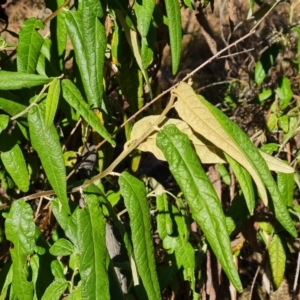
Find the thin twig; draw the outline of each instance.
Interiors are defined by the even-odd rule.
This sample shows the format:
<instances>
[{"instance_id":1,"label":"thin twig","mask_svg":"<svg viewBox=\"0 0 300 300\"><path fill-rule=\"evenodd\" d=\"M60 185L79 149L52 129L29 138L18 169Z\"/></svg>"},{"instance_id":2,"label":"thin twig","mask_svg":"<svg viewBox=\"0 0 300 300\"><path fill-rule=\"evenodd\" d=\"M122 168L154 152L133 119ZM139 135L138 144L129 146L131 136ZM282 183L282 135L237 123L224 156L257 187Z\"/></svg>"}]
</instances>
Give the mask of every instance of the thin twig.
<instances>
[{"instance_id":1,"label":"thin twig","mask_svg":"<svg viewBox=\"0 0 300 300\"><path fill-rule=\"evenodd\" d=\"M32 107L36 105L36 104L41 98L44 92L50 85L50 83L46 84L45 84L40 92L31 104L25 109L16 115L10 118L11 121L15 120L20 117L27 113Z\"/></svg>"},{"instance_id":2,"label":"thin twig","mask_svg":"<svg viewBox=\"0 0 300 300\"><path fill-rule=\"evenodd\" d=\"M82 118L80 117L75 126L72 130L67 139L62 148L62 151L65 151L66 150L66 146L68 143L70 139L77 129L78 127L81 123L82 122Z\"/></svg>"},{"instance_id":3,"label":"thin twig","mask_svg":"<svg viewBox=\"0 0 300 300\"><path fill-rule=\"evenodd\" d=\"M254 288L255 283L258 275L261 268L262 264L264 261L266 257L267 251L271 241L272 241L274 233L274 229L273 229L271 234L268 238L266 247L265 252L264 252L260 263L257 269L254 277L253 280L250 290L249 296L249 300L251 300Z\"/></svg>"}]
</instances>

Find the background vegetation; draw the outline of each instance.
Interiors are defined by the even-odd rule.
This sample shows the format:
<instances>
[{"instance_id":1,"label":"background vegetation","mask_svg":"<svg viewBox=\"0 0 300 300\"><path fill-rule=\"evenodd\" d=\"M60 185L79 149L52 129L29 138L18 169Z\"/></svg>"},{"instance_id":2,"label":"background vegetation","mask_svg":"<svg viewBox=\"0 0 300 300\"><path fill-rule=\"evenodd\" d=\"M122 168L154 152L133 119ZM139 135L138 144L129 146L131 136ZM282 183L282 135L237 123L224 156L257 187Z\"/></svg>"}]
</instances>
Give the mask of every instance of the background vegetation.
<instances>
[{"instance_id":1,"label":"background vegetation","mask_svg":"<svg viewBox=\"0 0 300 300\"><path fill-rule=\"evenodd\" d=\"M69 1L46 1L47 13L41 20L33 17L23 21L16 40L8 38L9 15L0 45L0 120L1 238L0 283L1 299L259 299L296 298L298 294L299 254L298 228L299 220L299 117L300 31L297 6L300 2L246 3L230 0L217 3L213 1L143 1L109 0ZM17 3L11 3L4 9L6 13L17 7Z\"/></svg>"}]
</instances>

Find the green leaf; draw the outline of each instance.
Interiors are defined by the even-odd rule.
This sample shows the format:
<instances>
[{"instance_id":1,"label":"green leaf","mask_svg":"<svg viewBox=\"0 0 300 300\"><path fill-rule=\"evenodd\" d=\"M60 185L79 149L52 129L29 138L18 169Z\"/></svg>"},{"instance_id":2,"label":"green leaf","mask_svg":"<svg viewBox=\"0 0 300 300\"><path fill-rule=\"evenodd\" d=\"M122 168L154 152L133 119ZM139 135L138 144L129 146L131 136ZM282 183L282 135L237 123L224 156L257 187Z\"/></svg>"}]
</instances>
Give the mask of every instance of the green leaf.
<instances>
[{"instance_id":1,"label":"green leaf","mask_svg":"<svg viewBox=\"0 0 300 300\"><path fill-rule=\"evenodd\" d=\"M277 115L273 113L271 114L270 114L269 118L268 116L267 122L266 124L269 131L275 130L274 129L277 125L277 120L278 122Z\"/></svg>"},{"instance_id":2,"label":"green leaf","mask_svg":"<svg viewBox=\"0 0 300 300\"><path fill-rule=\"evenodd\" d=\"M239 164L233 159L229 156L225 154L225 156L232 169L232 170L236 177L240 185L242 191L247 204L248 209L251 215L253 215L253 213L255 206L255 196L251 177L249 173Z\"/></svg>"},{"instance_id":3,"label":"green leaf","mask_svg":"<svg viewBox=\"0 0 300 300\"><path fill-rule=\"evenodd\" d=\"M29 178L28 170L26 164L23 154L16 140L5 132L0 133L0 148L1 154L0 154L2 162L5 168L21 191L26 192L28 191L30 183Z\"/></svg>"},{"instance_id":4,"label":"green leaf","mask_svg":"<svg viewBox=\"0 0 300 300\"><path fill-rule=\"evenodd\" d=\"M78 231L77 230L79 252L80 268L79 268L81 280L81 289L82 299L110 299L109 288L109 283L106 262L108 255L106 244L106 221L99 205L99 201L97 195L93 194L93 187L89 187L84 190L84 195L86 203L86 208L78 210L76 216Z\"/></svg>"},{"instance_id":5,"label":"green leaf","mask_svg":"<svg viewBox=\"0 0 300 300\"><path fill-rule=\"evenodd\" d=\"M24 88L28 88L45 84L50 82L52 79L48 77L34 74L30 74L18 72L14 72L4 71L0 70L0 90L15 90Z\"/></svg>"},{"instance_id":6,"label":"green leaf","mask_svg":"<svg viewBox=\"0 0 300 300\"><path fill-rule=\"evenodd\" d=\"M169 164L169 168L182 191L190 208L193 217L200 226L220 263L230 280L238 291L242 291L242 287L239 276L232 259L231 247L226 225L225 217L217 195L212 185L201 166L198 158L192 147L189 139L187 135L183 134L173 125L168 125L157 134L157 145L164 154Z\"/></svg>"},{"instance_id":7,"label":"green leaf","mask_svg":"<svg viewBox=\"0 0 300 300\"><path fill-rule=\"evenodd\" d=\"M286 115L282 115L284 116L279 117L279 124L280 128L285 132L283 133L288 133L289 129L289 117Z\"/></svg>"},{"instance_id":8,"label":"green leaf","mask_svg":"<svg viewBox=\"0 0 300 300\"><path fill-rule=\"evenodd\" d=\"M69 207L64 206L60 203L59 199L53 199L51 202L51 207L54 215L57 221L63 230L64 230L65 234L71 241L75 246L78 250L77 228L77 224L74 215L75 211L70 217L70 212Z\"/></svg>"},{"instance_id":9,"label":"green leaf","mask_svg":"<svg viewBox=\"0 0 300 300\"><path fill-rule=\"evenodd\" d=\"M115 142L105 128L101 123L97 117L89 107L89 105L85 102L76 86L69 80L64 80L63 79L62 84L63 95L66 100L75 110L79 112L88 124L94 129L106 140L114 146L115 146Z\"/></svg>"},{"instance_id":10,"label":"green leaf","mask_svg":"<svg viewBox=\"0 0 300 300\"><path fill-rule=\"evenodd\" d=\"M129 45L133 55L142 73L148 88L149 88L150 97L152 98L152 92L148 74L147 69L143 69L143 63L141 55L140 46L138 38L137 32L130 27L129 26L126 21L128 20L125 18L129 16L127 14L123 15L124 14L120 11L116 11L117 18L121 25L124 31L126 38L127 41Z\"/></svg>"},{"instance_id":11,"label":"green leaf","mask_svg":"<svg viewBox=\"0 0 300 300\"><path fill-rule=\"evenodd\" d=\"M12 286L16 295L19 300L33 300L33 282L30 282L26 279L28 278L27 257L34 253L35 241L35 226L33 218L33 214L30 205L22 200L14 202L8 214L5 224L7 239L13 243L14 247L10 249L11 256L13 263L13 277Z\"/></svg>"},{"instance_id":12,"label":"green leaf","mask_svg":"<svg viewBox=\"0 0 300 300\"><path fill-rule=\"evenodd\" d=\"M134 4L135 14L136 12L137 23L138 29L142 37L142 38L146 38L149 30L153 13L155 5L155 0L136 0Z\"/></svg>"},{"instance_id":13,"label":"green leaf","mask_svg":"<svg viewBox=\"0 0 300 300\"><path fill-rule=\"evenodd\" d=\"M74 290L67 296L66 300L82 300L81 295L81 286L78 287Z\"/></svg>"},{"instance_id":14,"label":"green leaf","mask_svg":"<svg viewBox=\"0 0 300 300\"><path fill-rule=\"evenodd\" d=\"M65 20L66 11L62 9L56 17L56 18L52 19L50 23L51 39L52 44L51 49L51 64L55 66L55 68L61 72L63 72L64 68L64 60L66 47L67 37L67 28ZM51 7L47 2L47 7L49 7L52 11L56 10L64 4L65 0L56 0L51 2Z\"/></svg>"},{"instance_id":15,"label":"green leaf","mask_svg":"<svg viewBox=\"0 0 300 300\"><path fill-rule=\"evenodd\" d=\"M132 176L127 172L123 172L119 178L120 190L125 202L125 205L129 213L133 247L134 251L134 256L139 274L142 280L149 299L161 299L160 290L155 265L154 250L151 231L151 221L146 192L144 183Z\"/></svg>"},{"instance_id":16,"label":"green leaf","mask_svg":"<svg viewBox=\"0 0 300 300\"><path fill-rule=\"evenodd\" d=\"M65 277L63 267L64 269L64 267L61 262L57 260L53 260L51 263L51 271L53 275L57 280L59 278L64 279Z\"/></svg>"},{"instance_id":17,"label":"green leaf","mask_svg":"<svg viewBox=\"0 0 300 300\"><path fill-rule=\"evenodd\" d=\"M263 88L262 92L259 93L258 98L260 102L262 102L266 100L271 97L273 93L272 89L267 89Z\"/></svg>"},{"instance_id":18,"label":"green leaf","mask_svg":"<svg viewBox=\"0 0 300 300\"><path fill-rule=\"evenodd\" d=\"M7 128L9 121L9 116L2 114L0 114L0 132Z\"/></svg>"},{"instance_id":19,"label":"green leaf","mask_svg":"<svg viewBox=\"0 0 300 300\"><path fill-rule=\"evenodd\" d=\"M39 257L37 254L35 254L31 257L30 261L30 265L32 273L32 280L34 288L34 299L38 299L37 296L37 283L39 270L40 266Z\"/></svg>"},{"instance_id":20,"label":"green leaf","mask_svg":"<svg viewBox=\"0 0 300 300\"><path fill-rule=\"evenodd\" d=\"M256 85L261 85L266 77L269 71L269 70L274 64L279 52L279 46L276 42L270 47L268 47L266 51L262 54L261 58L257 63L255 67L255 74L254 74ZM263 10L265 9L269 10L268 6L264 6ZM265 14L261 15L264 16L264 15Z\"/></svg>"},{"instance_id":21,"label":"green leaf","mask_svg":"<svg viewBox=\"0 0 300 300\"><path fill-rule=\"evenodd\" d=\"M91 15L99 18L103 18L105 12L101 4L103 4L97 0L85 0L87 1L82 1L82 7L77 10L82 12L84 17L88 19Z\"/></svg>"},{"instance_id":22,"label":"green leaf","mask_svg":"<svg viewBox=\"0 0 300 300\"><path fill-rule=\"evenodd\" d=\"M21 103L22 99L17 96L9 91L1 91L0 96L0 109L2 110L11 116L14 116L22 111L26 110L26 106L22 104ZM0 73L1 75L1 70Z\"/></svg>"},{"instance_id":23,"label":"green leaf","mask_svg":"<svg viewBox=\"0 0 300 300\"><path fill-rule=\"evenodd\" d=\"M19 72L29 73L30 74L34 74L36 69L37 64L39 57L40 50L43 44L44 40L42 36L35 29L44 29L44 25L42 21L35 18L30 18L25 21L22 26L19 36L17 51L17 68Z\"/></svg>"},{"instance_id":24,"label":"green leaf","mask_svg":"<svg viewBox=\"0 0 300 300\"><path fill-rule=\"evenodd\" d=\"M278 144L274 143L267 143L269 144L265 144L259 149L262 151L270 155L272 155L273 152L278 150L279 146Z\"/></svg>"},{"instance_id":25,"label":"green leaf","mask_svg":"<svg viewBox=\"0 0 300 300\"><path fill-rule=\"evenodd\" d=\"M263 199L267 200L266 195L262 195L266 186L272 198L276 218L289 233L293 236L297 236L297 232L276 184L271 174L267 164L258 150L252 143L246 134L222 112L204 99L203 97L199 98L201 104L197 103L195 96L197 97L191 87L185 83L181 83L175 91L180 100L175 103L175 109L180 111L179 115L184 116L184 120L197 132L201 134L207 139L217 144L220 148L237 161L249 172L257 185L260 186L259 190ZM265 186L261 186L261 181Z\"/></svg>"},{"instance_id":26,"label":"green leaf","mask_svg":"<svg viewBox=\"0 0 300 300\"><path fill-rule=\"evenodd\" d=\"M182 83L172 92L178 96L178 100L175 104L175 108L182 119L196 132L201 135L207 140L232 157L246 169L251 175L256 184L262 200L267 206L268 200L266 189L258 171L253 165L251 159L249 160L245 155L233 136L235 132L231 130L228 130L228 125L231 121L226 117L226 122L228 119L228 124L221 124L219 119L214 115L217 113L212 113L206 103L206 100L201 96L197 96L191 87L191 86L185 83ZM237 132L242 132L237 126L238 130Z\"/></svg>"},{"instance_id":27,"label":"green leaf","mask_svg":"<svg viewBox=\"0 0 300 300\"><path fill-rule=\"evenodd\" d=\"M154 53L156 44L156 37L157 39L156 33L156 29L153 25L151 22L147 37L141 39L141 53L142 63L143 69L147 69L153 60Z\"/></svg>"},{"instance_id":28,"label":"green leaf","mask_svg":"<svg viewBox=\"0 0 300 300\"><path fill-rule=\"evenodd\" d=\"M277 87L276 91L279 98L279 106L280 110L283 110L289 106L290 102L293 97L293 92L291 86L291 84L289 78L285 77L281 78L277 81L277 83L278 87Z\"/></svg>"},{"instance_id":29,"label":"green leaf","mask_svg":"<svg viewBox=\"0 0 300 300\"><path fill-rule=\"evenodd\" d=\"M284 199L286 206L290 206L291 207L293 206L294 196L294 188L295 184L294 179L294 175L293 173L289 174L279 172L277 175L277 179L278 187L283 199Z\"/></svg>"},{"instance_id":30,"label":"green leaf","mask_svg":"<svg viewBox=\"0 0 300 300\"><path fill-rule=\"evenodd\" d=\"M86 93L89 105L93 108L101 108L103 93L103 76L104 58L106 46L106 36L104 27L92 10L93 6L84 5L83 13L69 11L66 15L66 22L69 36L74 47L76 62L78 65L85 92ZM84 1L83 3L89 4Z\"/></svg>"},{"instance_id":31,"label":"green leaf","mask_svg":"<svg viewBox=\"0 0 300 300\"><path fill-rule=\"evenodd\" d=\"M216 165L219 173L221 177L221 178L226 185L230 185L231 181L230 175L226 168L223 164L218 164Z\"/></svg>"},{"instance_id":32,"label":"green leaf","mask_svg":"<svg viewBox=\"0 0 300 300\"><path fill-rule=\"evenodd\" d=\"M129 257L133 255L133 252L131 242L129 238L129 236L123 225L112 206L112 205L108 199L101 191L101 190L94 185L90 185L90 193L97 195L98 199L102 206L103 213L107 211L110 218L111 218L113 222L115 227L117 228L122 238L127 251ZM119 191L118 193L118 198L119 196Z\"/></svg>"},{"instance_id":33,"label":"green leaf","mask_svg":"<svg viewBox=\"0 0 300 300\"><path fill-rule=\"evenodd\" d=\"M158 213L157 214L157 228L160 239L163 240L167 235L171 235L173 231L173 224L170 213L169 209L168 198L166 194L164 193L159 193L157 194L156 195L156 201Z\"/></svg>"},{"instance_id":34,"label":"green leaf","mask_svg":"<svg viewBox=\"0 0 300 300\"><path fill-rule=\"evenodd\" d=\"M268 252L270 260L270 263L273 281L275 286L275 289L278 289L283 279L285 270L286 260L286 256L284 248L281 239L278 234L274 234L272 239L268 247Z\"/></svg>"},{"instance_id":35,"label":"green leaf","mask_svg":"<svg viewBox=\"0 0 300 300\"><path fill-rule=\"evenodd\" d=\"M171 237L176 240L172 242L175 245L174 252L177 264L177 268L179 269L183 266L184 280L190 281L192 290L195 292L195 269L196 265L195 260L195 252L193 246L188 242L187 229L186 231L187 225L183 217L175 206L172 206L172 213L174 217L175 222L177 226L178 233L178 237ZM166 238L163 242L164 246L168 238Z\"/></svg>"},{"instance_id":36,"label":"green leaf","mask_svg":"<svg viewBox=\"0 0 300 300\"><path fill-rule=\"evenodd\" d=\"M63 238L62 238L58 240L51 246L51 247L49 251L52 255L57 256L66 256L70 255L74 252L74 248L73 244L69 241Z\"/></svg>"},{"instance_id":37,"label":"green leaf","mask_svg":"<svg viewBox=\"0 0 300 300\"><path fill-rule=\"evenodd\" d=\"M256 84L260 86L263 82L266 76L266 73L261 62L262 61L258 61L256 64L254 72L254 79L256 83Z\"/></svg>"},{"instance_id":38,"label":"green leaf","mask_svg":"<svg viewBox=\"0 0 300 300\"><path fill-rule=\"evenodd\" d=\"M47 127L45 123L45 105L41 104L33 106L29 112L28 117L30 136L32 145L39 155L43 167L46 173L48 179L53 189L61 202L65 207L69 209L68 203L68 199L66 191L66 172L64 164L63 156L60 143L58 134L54 126Z\"/></svg>"},{"instance_id":39,"label":"green leaf","mask_svg":"<svg viewBox=\"0 0 300 300\"><path fill-rule=\"evenodd\" d=\"M8 290L11 285L13 278L13 272L12 263L10 262L8 262L2 267L0 275L2 277L0 278L2 285L1 283L0 300L5 300L7 295Z\"/></svg>"},{"instance_id":40,"label":"green leaf","mask_svg":"<svg viewBox=\"0 0 300 300\"><path fill-rule=\"evenodd\" d=\"M57 108L60 95L60 81L58 78L54 78L52 82L50 84L46 100L45 119L45 125L46 127L50 127L53 123Z\"/></svg>"},{"instance_id":41,"label":"green leaf","mask_svg":"<svg viewBox=\"0 0 300 300\"><path fill-rule=\"evenodd\" d=\"M181 19L180 8L178 0L166 0L165 2L167 15L169 23L169 31L171 51L172 63L172 72L174 76L177 73L179 66L181 54L182 44L182 36Z\"/></svg>"},{"instance_id":42,"label":"green leaf","mask_svg":"<svg viewBox=\"0 0 300 300\"><path fill-rule=\"evenodd\" d=\"M64 279L59 279L61 278L57 279L49 285L44 294L42 298L42 300L57 300L61 299L61 297L66 289L68 285L68 282Z\"/></svg>"}]
</instances>

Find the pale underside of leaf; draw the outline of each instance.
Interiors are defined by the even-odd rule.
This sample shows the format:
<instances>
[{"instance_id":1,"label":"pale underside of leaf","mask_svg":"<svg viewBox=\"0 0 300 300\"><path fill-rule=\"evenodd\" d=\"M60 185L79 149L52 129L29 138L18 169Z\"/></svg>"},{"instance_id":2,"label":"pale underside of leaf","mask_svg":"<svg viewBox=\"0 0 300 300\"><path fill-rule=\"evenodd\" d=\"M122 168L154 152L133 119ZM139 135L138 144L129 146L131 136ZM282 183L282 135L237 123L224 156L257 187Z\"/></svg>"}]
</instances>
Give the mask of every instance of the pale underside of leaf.
<instances>
[{"instance_id":1,"label":"pale underside of leaf","mask_svg":"<svg viewBox=\"0 0 300 300\"><path fill-rule=\"evenodd\" d=\"M175 104L175 108L181 118L191 126L193 130L200 134L212 143L216 145L243 166L251 175L256 184L262 200L267 206L268 200L266 190L261 178L252 164L238 147L234 141L220 125L220 124L206 106L201 103L192 88L187 83L182 83L172 92L178 97L178 101Z\"/></svg>"},{"instance_id":2,"label":"pale underside of leaf","mask_svg":"<svg viewBox=\"0 0 300 300\"><path fill-rule=\"evenodd\" d=\"M293 168L282 161L262 151L259 151L261 155L266 162L270 170L272 171L290 174L295 172L294 168Z\"/></svg>"},{"instance_id":3,"label":"pale underside of leaf","mask_svg":"<svg viewBox=\"0 0 300 300\"><path fill-rule=\"evenodd\" d=\"M200 159L202 163L225 163L225 161L222 157L222 151L207 141L202 141L203 138L196 133L188 126L186 122L178 119L172 119L166 118L162 121L161 126L162 128L167 125L172 124L176 125L178 129L182 132L188 135L195 148L196 152ZM131 134L131 138L128 143L132 142L140 137L155 123L159 116L153 115L144 118L135 123L132 130ZM147 151L151 152L155 155L157 159L164 160L166 159L160 149L156 145L156 140L157 132L154 132L143 142L137 148L142 151Z\"/></svg>"}]
</instances>

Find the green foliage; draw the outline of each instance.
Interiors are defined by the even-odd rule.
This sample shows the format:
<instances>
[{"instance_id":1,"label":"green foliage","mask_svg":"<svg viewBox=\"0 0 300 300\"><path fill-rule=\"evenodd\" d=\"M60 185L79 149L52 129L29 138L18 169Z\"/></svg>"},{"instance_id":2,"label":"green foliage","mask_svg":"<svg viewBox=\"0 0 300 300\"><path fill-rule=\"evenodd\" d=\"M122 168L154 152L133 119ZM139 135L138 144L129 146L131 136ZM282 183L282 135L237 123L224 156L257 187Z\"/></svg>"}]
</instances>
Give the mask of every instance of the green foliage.
<instances>
[{"instance_id":1,"label":"green foliage","mask_svg":"<svg viewBox=\"0 0 300 300\"><path fill-rule=\"evenodd\" d=\"M248 283L240 280L240 267L234 263L233 255L238 257L245 246L267 252L265 263L270 265L273 286L276 290L283 281L289 246L297 235L295 220L300 217L295 188L300 183L296 167L300 156L292 140L298 136L300 103L295 91L294 77L280 70L278 57L286 55L283 33L260 54L252 53L250 67L238 64L238 72L233 68L231 73L220 62L217 66L228 72L226 92L217 91L222 102L215 106L214 97L205 92L207 100L197 92L201 82L186 82L196 71L188 75L181 81L182 49L184 36L181 5L190 9L214 8L214 1L190 1L164 0L159 3L152 0L76 1L72 7L62 0L45 1L54 13L47 20L27 19L21 27L15 56L9 54L11 47L1 38L0 55L0 205L3 221L0 226L6 261L0 261L0 299L168 299L172 297L197 299L209 291L205 283L213 280L211 258L215 257L235 290L241 293ZM245 106L247 112L248 103L239 99L250 91L253 95L252 103L267 111L262 130L247 135L235 121ZM295 73L300 74L299 41L295 60L288 59ZM158 71L174 86L163 93ZM256 21L263 20L270 6L260 8L253 17ZM166 66L164 48L170 46L171 66ZM236 48L239 43L233 29L230 38ZM50 34L42 36L39 30L47 28L49 22ZM246 81L240 79L246 69L249 73ZM169 97L168 102L158 101L164 94ZM220 83L220 77L213 79L212 87ZM249 1L251 13L255 10L254 1ZM255 221L257 232L250 231ZM234 67L235 59L233 54L230 62ZM203 66L221 54L222 50ZM201 63L195 58L195 68ZM300 28L294 30L300 36Z\"/></svg>"}]
</instances>

